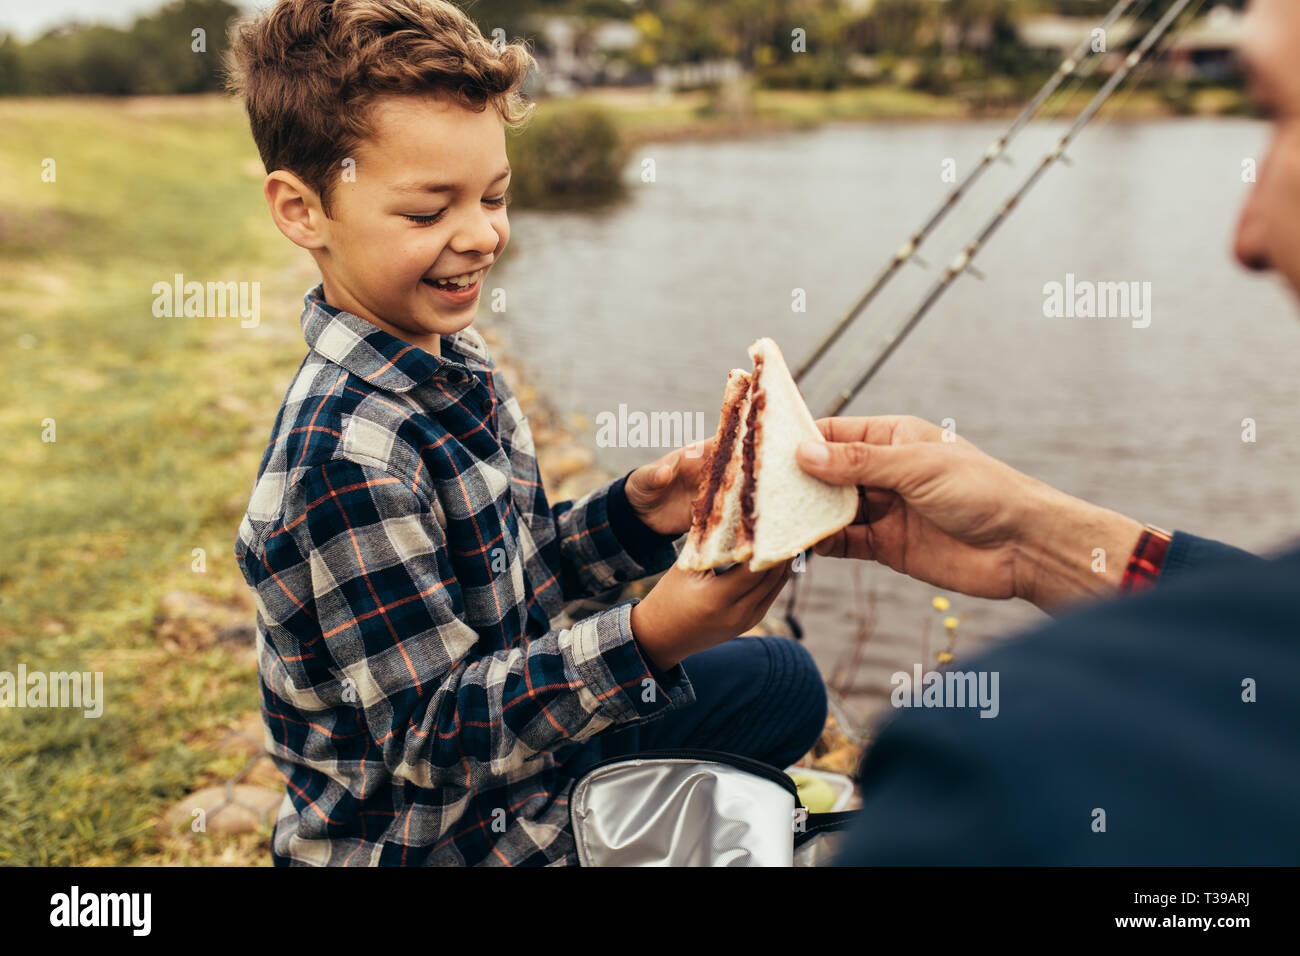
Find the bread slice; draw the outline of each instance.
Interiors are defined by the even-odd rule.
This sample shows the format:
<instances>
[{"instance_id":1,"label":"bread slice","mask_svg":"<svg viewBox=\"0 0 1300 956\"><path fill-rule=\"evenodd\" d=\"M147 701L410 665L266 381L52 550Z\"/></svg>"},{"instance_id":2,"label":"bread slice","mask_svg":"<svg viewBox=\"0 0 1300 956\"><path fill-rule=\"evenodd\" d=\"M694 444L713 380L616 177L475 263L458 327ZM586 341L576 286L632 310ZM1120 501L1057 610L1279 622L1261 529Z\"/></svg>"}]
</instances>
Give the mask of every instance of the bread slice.
<instances>
[{"instance_id":1,"label":"bread slice","mask_svg":"<svg viewBox=\"0 0 1300 956\"><path fill-rule=\"evenodd\" d=\"M774 341L763 338L748 350L755 366L752 376L737 368L730 371L720 417L718 437L705 462L689 535L677 562L684 569L703 570L737 562L747 562L750 570L759 571L780 563L850 523L858 510L856 489L830 485L805 473L796 462L795 449L804 440L824 440L805 404Z\"/></svg>"},{"instance_id":2,"label":"bread slice","mask_svg":"<svg viewBox=\"0 0 1300 956\"><path fill-rule=\"evenodd\" d=\"M858 509L857 488L829 484L805 472L797 462L796 449L804 440L825 441L788 370L781 351L772 339L761 338L748 349L754 363L745 446L753 466L744 470L746 482L752 489L752 506L746 502L746 488L742 486L742 505L752 523L750 571L760 571L790 558L851 523Z\"/></svg>"},{"instance_id":3,"label":"bread slice","mask_svg":"<svg viewBox=\"0 0 1300 956\"><path fill-rule=\"evenodd\" d=\"M703 464L702 479L693 507L692 527L677 562L684 569L704 570L749 558L747 542L738 541L741 524L740 492L741 486L741 460L745 423L748 410L750 375L741 369L732 369L729 373L721 411L717 438Z\"/></svg>"}]
</instances>

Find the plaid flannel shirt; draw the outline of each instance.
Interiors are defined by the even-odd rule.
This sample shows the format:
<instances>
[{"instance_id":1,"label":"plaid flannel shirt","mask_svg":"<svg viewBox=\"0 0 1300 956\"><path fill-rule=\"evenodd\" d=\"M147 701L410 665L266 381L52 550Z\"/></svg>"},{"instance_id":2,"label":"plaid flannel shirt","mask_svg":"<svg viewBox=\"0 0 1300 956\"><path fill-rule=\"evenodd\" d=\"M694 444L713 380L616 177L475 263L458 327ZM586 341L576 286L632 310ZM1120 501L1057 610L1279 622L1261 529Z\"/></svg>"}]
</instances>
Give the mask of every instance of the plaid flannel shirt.
<instances>
[{"instance_id":1,"label":"plaid flannel shirt","mask_svg":"<svg viewBox=\"0 0 1300 956\"><path fill-rule=\"evenodd\" d=\"M674 544L636 519L617 480L577 500L549 506L541 485L529 423L474 330L443 337L438 357L324 303L320 284L305 296L302 324L310 348L280 409L238 536L235 553L256 599L261 700L268 749L288 784L271 843L276 864L361 865L575 865L564 760L597 733L659 716L696 698L680 664L665 674L647 665L630 631L630 601L565 626L555 626L567 603L663 570L676 559Z\"/></svg>"}]
</instances>

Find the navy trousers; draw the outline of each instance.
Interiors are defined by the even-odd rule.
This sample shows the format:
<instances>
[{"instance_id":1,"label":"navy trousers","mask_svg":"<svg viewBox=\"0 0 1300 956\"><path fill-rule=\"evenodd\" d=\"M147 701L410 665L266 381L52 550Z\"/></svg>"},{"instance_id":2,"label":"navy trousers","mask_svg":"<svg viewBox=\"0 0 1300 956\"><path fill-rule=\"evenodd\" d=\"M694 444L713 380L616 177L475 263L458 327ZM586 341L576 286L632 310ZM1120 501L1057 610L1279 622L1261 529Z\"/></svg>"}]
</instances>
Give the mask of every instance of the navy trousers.
<instances>
[{"instance_id":1,"label":"navy trousers","mask_svg":"<svg viewBox=\"0 0 1300 956\"><path fill-rule=\"evenodd\" d=\"M803 645L787 638L772 636L739 637L684 659L681 664L697 695L694 703L653 720L599 734L562 762L566 772L575 777L602 759L648 750L672 748L706 748L754 758L783 769L807 753L820 736L826 722L827 702L824 682L810 654Z\"/></svg>"}]
</instances>

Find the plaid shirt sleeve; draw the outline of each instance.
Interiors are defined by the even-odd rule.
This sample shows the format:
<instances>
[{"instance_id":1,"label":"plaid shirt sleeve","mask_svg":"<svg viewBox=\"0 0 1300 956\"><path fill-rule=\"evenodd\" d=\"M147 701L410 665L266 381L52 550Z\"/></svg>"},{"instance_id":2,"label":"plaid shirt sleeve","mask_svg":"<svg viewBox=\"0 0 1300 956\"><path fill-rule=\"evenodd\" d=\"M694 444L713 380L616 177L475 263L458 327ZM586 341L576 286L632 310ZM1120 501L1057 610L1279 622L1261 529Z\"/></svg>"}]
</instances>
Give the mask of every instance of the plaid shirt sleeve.
<instances>
[{"instance_id":1,"label":"plaid shirt sleeve","mask_svg":"<svg viewBox=\"0 0 1300 956\"><path fill-rule=\"evenodd\" d=\"M630 473L578 499L556 503L551 509L559 534L560 550L565 569L563 591L566 601L586 598L666 570L676 561L675 537L655 533L639 519L628 502L624 488Z\"/></svg>"},{"instance_id":2,"label":"plaid shirt sleeve","mask_svg":"<svg viewBox=\"0 0 1300 956\"><path fill-rule=\"evenodd\" d=\"M587 739L612 725L650 717L690 694L679 684L647 694L653 676L633 640L627 603L490 653L483 653L481 636L465 622L467 602L493 601L494 589L458 581L448 558L446 537L424 498L404 479L352 460L333 459L308 471L289 492L282 531L267 542L263 596L279 593L291 614L315 616L301 631L319 629L320 638L301 648L319 675L310 688L324 713L351 704L391 775L425 788L451 783L473 789L518 772L533 755ZM577 581L601 586L641 570L635 559L625 554L609 521L610 486L559 509L563 540ZM301 701L303 688L275 686L277 695ZM311 752L310 740L301 740L299 752ZM303 728L307 736L330 728Z\"/></svg>"}]
</instances>

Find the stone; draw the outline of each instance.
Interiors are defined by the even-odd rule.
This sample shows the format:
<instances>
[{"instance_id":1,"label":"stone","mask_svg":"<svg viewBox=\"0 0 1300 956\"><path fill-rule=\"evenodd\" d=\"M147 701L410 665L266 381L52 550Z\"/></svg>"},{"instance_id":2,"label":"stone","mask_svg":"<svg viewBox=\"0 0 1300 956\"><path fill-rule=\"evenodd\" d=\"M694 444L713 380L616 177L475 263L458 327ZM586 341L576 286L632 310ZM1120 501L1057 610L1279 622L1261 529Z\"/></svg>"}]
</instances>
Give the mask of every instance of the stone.
<instances>
[{"instance_id":1,"label":"stone","mask_svg":"<svg viewBox=\"0 0 1300 956\"><path fill-rule=\"evenodd\" d=\"M196 817L193 811L200 809L204 811L204 831L208 834L236 834L256 832L259 828L273 824L276 813L284 797L284 792L247 784L229 786L223 785L206 787L187 796L167 813L167 822L170 827L178 829L192 829Z\"/></svg>"}]
</instances>

